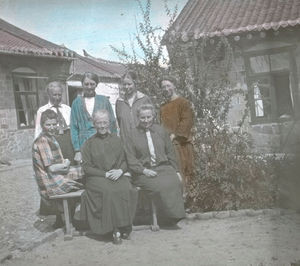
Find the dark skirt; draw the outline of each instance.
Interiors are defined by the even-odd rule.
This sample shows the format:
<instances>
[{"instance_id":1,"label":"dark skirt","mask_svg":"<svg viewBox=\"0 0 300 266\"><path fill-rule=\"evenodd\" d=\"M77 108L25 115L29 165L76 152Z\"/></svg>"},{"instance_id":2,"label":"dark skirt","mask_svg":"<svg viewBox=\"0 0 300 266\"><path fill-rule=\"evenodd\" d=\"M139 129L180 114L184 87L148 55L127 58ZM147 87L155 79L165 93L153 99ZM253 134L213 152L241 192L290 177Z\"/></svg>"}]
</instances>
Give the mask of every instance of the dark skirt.
<instances>
[{"instance_id":1,"label":"dark skirt","mask_svg":"<svg viewBox=\"0 0 300 266\"><path fill-rule=\"evenodd\" d=\"M60 146L64 159L69 159L71 163L71 165L75 165L76 164L74 160L75 153L73 147L71 140L70 130L66 130L65 129L64 134L57 134L55 137Z\"/></svg>"},{"instance_id":2,"label":"dark skirt","mask_svg":"<svg viewBox=\"0 0 300 266\"><path fill-rule=\"evenodd\" d=\"M103 177L96 176L94 177L87 177L86 184L86 188L81 197L81 203L80 220L86 221L93 233L101 235L111 232L116 228L120 228L133 225L132 224L135 213L137 200L137 191L131 184L126 176L122 176L116 181L112 181Z\"/></svg>"},{"instance_id":3,"label":"dark skirt","mask_svg":"<svg viewBox=\"0 0 300 266\"><path fill-rule=\"evenodd\" d=\"M58 200L49 200L42 197L41 196L40 204L39 215L45 216L50 215L56 215L62 212L63 212L63 210L62 203Z\"/></svg>"},{"instance_id":4,"label":"dark skirt","mask_svg":"<svg viewBox=\"0 0 300 266\"><path fill-rule=\"evenodd\" d=\"M182 195L182 185L178 177L176 172L172 166L166 165L161 165L152 169L159 174L155 177L148 177L144 175L139 176L134 179L134 184L147 192L154 201L155 206L156 205L159 216L167 218L181 219L185 217L184 201Z\"/></svg>"}]
</instances>

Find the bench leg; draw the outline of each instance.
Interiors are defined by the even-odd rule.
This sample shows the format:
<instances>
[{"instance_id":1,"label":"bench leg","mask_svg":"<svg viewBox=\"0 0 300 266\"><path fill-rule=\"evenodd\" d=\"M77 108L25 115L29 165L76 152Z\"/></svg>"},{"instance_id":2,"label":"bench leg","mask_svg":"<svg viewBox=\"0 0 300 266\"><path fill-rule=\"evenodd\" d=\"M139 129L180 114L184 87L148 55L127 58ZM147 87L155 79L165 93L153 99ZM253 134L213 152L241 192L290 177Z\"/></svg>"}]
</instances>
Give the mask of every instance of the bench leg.
<instances>
[{"instance_id":1,"label":"bench leg","mask_svg":"<svg viewBox=\"0 0 300 266\"><path fill-rule=\"evenodd\" d=\"M157 222L157 210L155 205L152 199L151 199L152 215L152 221L151 230L154 231L158 231L160 230L159 226Z\"/></svg>"},{"instance_id":2,"label":"bench leg","mask_svg":"<svg viewBox=\"0 0 300 266\"><path fill-rule=\"evenodd\" d=\"M72 238L72 230L70 220L69 208L67 199L63 199L64 216L65 218L66 232L64 238L64 240L71 240Z\"/></svg>"}]
</instances>

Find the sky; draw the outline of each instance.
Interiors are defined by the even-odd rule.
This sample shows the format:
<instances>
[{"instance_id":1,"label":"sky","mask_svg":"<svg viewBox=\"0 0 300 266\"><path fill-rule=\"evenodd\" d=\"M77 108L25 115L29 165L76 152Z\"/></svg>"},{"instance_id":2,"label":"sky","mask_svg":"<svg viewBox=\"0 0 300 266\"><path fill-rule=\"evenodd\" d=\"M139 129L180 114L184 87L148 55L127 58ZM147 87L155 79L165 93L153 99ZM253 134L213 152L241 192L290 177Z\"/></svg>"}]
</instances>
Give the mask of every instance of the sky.
<instances>
[{"instance_id":1,"label":"sky","mask_svg":"<svg viewBox=\"0 0 300 266\"><path fill-rule=\"evenodd\" d=\"M93 56L109 60L118 61L118 56L111 50L110 45L121 48L123 42L126 47L130 48L130 41L136 32L136 22L141 21L141 14L136 0L0 0L0 18L5 20L10 23L42 38L60 45L62 44L82 55L82 49L84 49ZM163 0L152 0L151 18L154 25L166 26L168 20L163 7ZM180 12L188 0L168 0L168 4L172 9L177 3ZM146 0L141 0L144 4Z\"/></svg>"}]
</instances>

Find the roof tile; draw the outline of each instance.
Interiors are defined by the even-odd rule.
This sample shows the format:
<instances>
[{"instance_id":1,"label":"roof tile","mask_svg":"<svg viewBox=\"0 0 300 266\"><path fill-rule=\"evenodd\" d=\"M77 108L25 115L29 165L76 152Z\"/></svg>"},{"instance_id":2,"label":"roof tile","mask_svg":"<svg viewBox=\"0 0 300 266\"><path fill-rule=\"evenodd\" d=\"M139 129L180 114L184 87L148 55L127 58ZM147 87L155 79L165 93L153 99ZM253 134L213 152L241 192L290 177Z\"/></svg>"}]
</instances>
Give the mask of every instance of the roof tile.
<instances>
[{"instance_id":1,"label":"roof tile","mask_svg":"<svg viewBox=\"0 0 300 266\"><path fill-rule=\"evenodd\" d=\"M182 40L188 41L190 35L195 39L206 36L212 37L217 36L234 34L255 31L260 31L272 29L277 30L282 27L293 26L300 25L300 0L189 0L188 2L175 21L169 33L169 37L174 36L173 30L180 35ZM164 38L168 38L167 34Z\"/></svg>"},{"instance_id":2,"label":"roof tile","mask_svg":"<svg viewBox=\"0 0 300 266\"><path fill-rule=\"evenodd\" d=\"M75 56L73 52L65 48L50 42L16 27L9 23L1 19L0 20L0 53L13 54L21 54L39 56L54 57L67 58Z\"/></svg>"}]
</instances>

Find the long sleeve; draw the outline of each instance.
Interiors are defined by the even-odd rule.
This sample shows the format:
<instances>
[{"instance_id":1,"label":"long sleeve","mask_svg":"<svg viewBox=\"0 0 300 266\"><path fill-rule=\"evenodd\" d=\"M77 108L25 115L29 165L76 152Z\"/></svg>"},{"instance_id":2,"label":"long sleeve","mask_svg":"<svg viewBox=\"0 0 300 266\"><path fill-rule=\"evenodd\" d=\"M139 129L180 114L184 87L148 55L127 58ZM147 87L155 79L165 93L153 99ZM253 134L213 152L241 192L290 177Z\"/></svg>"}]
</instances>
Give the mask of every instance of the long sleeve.
<instances>
[{"instance_id":1,"label":"long sleeve","mask_svg":"<svg viewBox=\"0 0 300 266\"><path fill-rule=\"evenodd\" d=\"M164 129L164 138L165 148L165 152L167 156L168 160L175 170L178 171L178 165L176 157L174 148L169 136L169 135Z\"/></svg>"},{"instance_id":2,"label":"long sleeve","mask_svg":"<svg viewBox=\"0 0 300 266\"><path fill-rule=\"evenodd\" d=\"M123 172L124 173L126 172L128 168L127 165L125 157L125 153L124 150L121 157L121 161L122 162L118 163L118 165L117 169L121 169Z\"/></svg>"},{"instance_id":3,"label":"long sleeve","mask_svg":"<svg viewBox=\"0 0 300 266\"><path fill-rule=\"evenodd\" d=\"M131 171L137 174L142 174L144 169L145 169L141 163L136 157L136 153L133 141L131 138L128 138L125 144L125 148L126 156L128 164L130 171Z\"/></svg>"},{"instance_id":4,"label":"long sleeve","mask_svg":"<svg viewBox=\"0 0 300 266\"><path fill-rule=\"evenodd\" d=\"M39 136L42 131L41 125L40 124L41 116L41 112L40 108L37 112L35 124L35 133L34 137L35 139Z\"/></svg>"},{"instance_id":5,"label":"long sleeve","mask_svg":"<svg viewBox=\"0 0 300 266\"><path fill-rule=\"evenodd\" d=\"M116 164L118 169L121 169L123 172L124 173L126 172L128 168L127 169L127 165L125 157L125 152L122 146L121 147L121 151L117 162ZM120 143L121 146L123 144Z\"/></svg>"},{"instance_id":6,"label":"long sleeve","mask_svg":"<svg viewBox=\"0 0 300 266\"><path fill-rule=\"evenodd\" d=\"M120 104L118 100L117 100L115 105L116 117L119 128L120 126L120 122L121 124L120 117L120 112L121 112L120 108Z\"/></svg>"},{"instance_id":7,"label":"long sleeve","mask_svg":"<svg viewBox=\"0 0 300 266\"><path fill-rule=\"evenodd\" d=\"M181 105L179 106L180 110L180 114L178 126L177 127L175 133L176 136L183 137L187 140L190 136L191 129L193 125L193 113L191 108L189 102L185 100L186 101L182 101Z\"/></svg>"},{"instance_id":8,"label":"long sleeve","mask_svg":"<svg viewBox=\"0 0 300 266\"><path fill-rule=\"evenodd\" d=\"M82 165L84 173L88 176L100 176L105 177L105 171L98 168L92 163L92 159L90 151L90 146L89 148L90 143L91 142L87 141L83 144L82 150L81 148L82 158L83 162Z\"/></svg>"},{"instance_id":9,"label":"long sleeve","mask_svg":"<svg viewBox=\"0 0 300 266\"><path fill-rule=\"evenodd\" d=\"M110 118L109 116L110 120L110 129L111 133L115 133L115 134L117 133L117 129L116 120L112 107L108 99L105 97L106 101L105 104L106 108L105 109L109 112Z\"/></svg>"},{"instance_id":10,"label":"long sleeve","mask_svg":"<svg viewBox=\"0 0 300 266\"><path fill-rule=\"evenodd\" d=\"M162 105L160 109L160 116L162 125L166 128L169 134L174 134L177 141L182 142L187 142L190 138L191 131L193 124L193 112L190 105L189 101L182 97L179 97L174 100Z\"/></svg>"},{"instance_id":11,"label":"long sleeve","mask_svg":"<svg viewBox=\"0 0 300 266\"><path fill-rule=\"evenodd\" d=\"M79 134L79 129L77 113L77 105L78 105L76 100L75 100L72 105L71 111L71 115L70 128L72 144L75 151L80 151Z\"/></svg>"}]
</instances>

